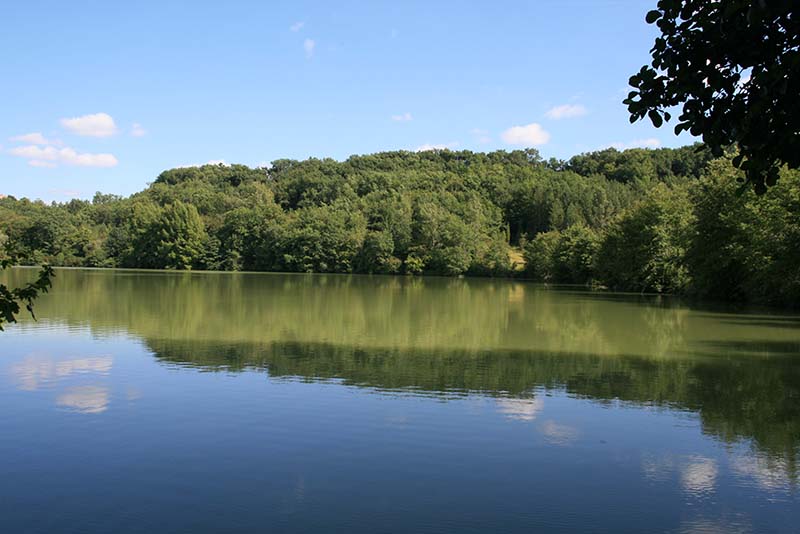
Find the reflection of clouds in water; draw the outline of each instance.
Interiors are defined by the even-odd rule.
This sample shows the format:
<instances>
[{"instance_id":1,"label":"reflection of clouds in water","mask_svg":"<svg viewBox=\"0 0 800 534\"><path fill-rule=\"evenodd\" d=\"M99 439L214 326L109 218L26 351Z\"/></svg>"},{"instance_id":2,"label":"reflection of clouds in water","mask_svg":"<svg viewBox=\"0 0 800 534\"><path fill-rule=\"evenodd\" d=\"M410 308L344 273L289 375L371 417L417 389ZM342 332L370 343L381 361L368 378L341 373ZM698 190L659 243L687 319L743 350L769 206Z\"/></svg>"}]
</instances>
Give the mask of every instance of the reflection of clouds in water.
<instances>
[{"instance_id":1,"label":"reflection of clouds in water","mask_svg":"<svg viewBox=\"0 0 800 534\"><path fill-rule=\"evenodd\" d=\"M113 360L111 356L90 357L66 359L59 360L45 354L29 354L22 360L12 365L10 371L17 383L18 388L25 391L36 391L44 387L52 386L60 381L76 375L90 374L95 375L108 375L112 368ZM107 410L110 398L109 390L106 386L90 385L69 387L63 390L56 398L56 405L77 413L101 413ZM138 392L129 388L128 397L131 401L138 397Z\"/></svg>"},{"instance_id":2,"label":"reflection of clouds in water","mask_svg":"<svg viewBox=\"0 0 800 534\"><path fill-rule=\"evenodd\" d=\"M113 360L111 356L92 357L62 360L58 360L39 354L29 356L11 366L11 373L16 380L19 389L27 391L34 391L51 383L75 374L84 373L108 374L112 367Z\"/></svg>"},{"instance_id":3,"label":"reflection of clouds in water","mask_svg":"<svg viewBox=\"0 0 800 534\"><path fill-rule=\"evenodd\" d=\"M650 480L660 482L667 481L675 470L675 463L672 457L667 455L661 456L657 456L649 454L644 454L641 461L641 467L645 477Z\"/></svg>"},{"instance_id":4,"label":"reflection of clouds in water","mask_svg":"<svg viewBox=\"0 0 800 534\"><path fill-rule=\"evenodd\" d=\"M403 427L408 425L411 419L406 415L396 415L394 416L388 416L384 418L384 423L388 426L398 426Z\"/></svg>"},{"instance_id":5,"label":"reflection of clouds in water","mask_svg":"<svg viewBox=\"0 0 800 534\"><path fill-rule=\"evenodd\" d=\"M288 491L281 499L282 503L283 513L290 514L298 513L300 511L300 507L306 501L306 487L304 473L297 473L295 476L294 482L289 484Z\"/></svg>"},{"instance_id":6,"label":"reflection of clouds in water","mask_svg":"<svg viewBox=\"0 0 800 534\"><path fill-rule=\"evenodd\" d=\"M760 489L767 491L789 491L793 485L787 474L790 470L784 459L772 459L758 455L751 456L736 456L731 459L730 464L731 469L738 477L750 480L760 487Z\"/></svg>"},{"instance_id":7,"label":"reflection of clouds in water","mask_svg":"<svg viewBox=\"0 0 800 534\"><path fill-rule=\"evenodd\" d=\"M57 398L56 404L78 413L101 413L107 410L109 402L109 391L107 387L93 386L80 386L69 388Z\"/></svg>"},{"instance_id":8,"label":"reflection of clouds in water","mask_svg":"<svg viewBox=\"0 0 800 534\"><path fill-rule=\"evenodd\" d=\"M133 401L137 400L141 398L142 394L141 390L135 387L130 386L126 388L126 399L129 401Z\"/></svg>"},{"instance_id":9,"label":"reflection of clouds in water","mask_svg":"<svg viewBox=\"0 0 800 534\"><path fill-rule=\"evenodd\" d=\"M737 519L729 519L725 518L718 520L714 520L706 518L696 518L683 522L679 531L683 534L731 534L746 533L754 531L745 518Z\"/></svg>"},{"instance_id":10,"label":"reflection of clouds in water","mask_svg":"<svg viewBox=\"0 0 800 534\"><path fill-rule=\"evenodd\" d=\"M294 497L296 502L301 503L305 500L305 481L303 475L298 475L297 479L294 486Z\"/></svg>"},{"instance_id":11,"label":"reflection of clouds in water","mask_svg":"<svg viewBox=\"0 0 800 534\"><path fill-rule=\"evenodd\" d=\"M495 400L498 412L505 415L509 419L523 421L533 421L537 416L543 407L543 402L540 398L526 399L519 399L508 398L504 399L499 399Z\"/></svg>"},{"instance_id":12,"label":"reflection of clouds in water","mask_svg":"<svg viewBox=\"0 0 800 534\"><path fill-rule=\"evenodd\" d=\"M681 484L685 491L694 494L706 493L714 490L716 480L718 473L717 462L712 459L699 456L692 456L681 468Z\"/></svg>"},{"instance_id":13,"label":"reflection of clouds in water","mask_svg":"<svg viewBox=\"0 0 800 534\"><path fill-rule=\"evenodd\" d=\"M644 477L655 482L665 482L671 479L676 472L679 476L680 486L684 491L696 495L714 491L719 471L716 460L698 455L694 455L686 457L677 457L667 454L660 456L644 453L641 460L641 467Z\"/></svg>"},{"instance_id":14,"label":"reflection of clouds in water","mask_svg":"<svg viewBox=\"0 0 800 534\"><path fill-rule=\"evenodd\" d=\"M572 442L578 438L580 432L577 428L557 423L551 420L543 422L539 429L544 436L546 441L551 444L558 445L566 445Z\"/></svg>"}]
</instances>

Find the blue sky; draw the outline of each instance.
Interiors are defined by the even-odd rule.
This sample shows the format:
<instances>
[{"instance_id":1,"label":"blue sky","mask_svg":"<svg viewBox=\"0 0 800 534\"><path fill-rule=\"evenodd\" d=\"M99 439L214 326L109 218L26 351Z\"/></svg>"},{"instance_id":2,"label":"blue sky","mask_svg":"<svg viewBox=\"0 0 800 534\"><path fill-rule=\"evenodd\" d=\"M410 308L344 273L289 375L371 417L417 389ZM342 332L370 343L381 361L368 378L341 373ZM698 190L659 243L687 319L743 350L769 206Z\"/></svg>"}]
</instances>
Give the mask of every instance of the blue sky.
<instances>
[{"instance_id":1,"label":"blue sky","mask_svg":"<svg viewBox=\"0 0 800 534\"><path fill-rule=\"evenodd\" d=\"M74 197L89 198L97 191L127 195L142 189L164 169L213 161L258 165L280 158L333 157L400 149L414 150L434 146L484 151L535 146L546 157L564 157L609 146L678 146L693 141L687 134L677 139L668 126L657 129L646 123L630 124L623 104L628 77L647 61L656 30L642 20L656 0L534 0L517 2L55 2L10 2L0 9L0 193L61 201Z\"/></svg>"}]
</instances>

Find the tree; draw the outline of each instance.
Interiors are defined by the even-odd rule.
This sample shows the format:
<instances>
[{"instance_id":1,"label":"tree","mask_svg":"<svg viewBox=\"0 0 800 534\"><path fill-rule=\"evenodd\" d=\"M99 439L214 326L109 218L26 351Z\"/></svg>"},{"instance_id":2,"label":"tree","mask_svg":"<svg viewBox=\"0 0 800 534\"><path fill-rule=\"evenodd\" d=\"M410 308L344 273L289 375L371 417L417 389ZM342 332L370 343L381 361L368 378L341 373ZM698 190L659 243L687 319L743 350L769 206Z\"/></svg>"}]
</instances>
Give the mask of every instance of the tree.
<instances>
[{"instance_id":1,"label":"tree","mask_svg":"<svg viewBox=\"0 0 800 534\"><path fill-rule=\"evenodd\" d=\"M166 206L159 221L156 226L160 240L158 248L159 255L166 268L188 269L197 264L203 251L203 247L206 237L206 233L203 222L194 206L177 201L174 203Z\"/></svg>"},{"instance_id":2,"label":"tree","mask_svg":"<svg viewBox=\"0 0 800 534\"><path fill-rule=\"evenodd\" d=\"M346 202L330 206L326 205L308 207L297 210L288 221L285 229L277 244L283 256L278 266L283 270L302 272L329 272L348 273L353 272L366 234L366 221L362 213L350 209Z\"/></svg>"},{"instance_id":3,"label":"tree","mask_svg":"<svg viewBox=\"0 0 800 534\"><path fill-rule=\"evenodd\" d=\"M607 230L597 255L597 273L601 281L613 289L671 293L678 292L686 288L691 279L686 256L695 222L689 197L685 188L670 189L661 183L649 192L645 199L623 214Z\"/></svg>"},{"instance_id":4,"label":"tree","mask_svg":"<svg viewBox=\"0 0 800 534\"><path fill-rule=\"evenodd\" d=\"M156 261L159 267L170 269L190 269L199 263L203 255L206 236L205 228L196 208L192 205L177 201L172 204L166 205L157 222L151 227L156 241L155 246Z\"/></svg>"},{"instance_id":5,"label":"tree","mask_svg":"<svg viewBox=\"0 0 800 534\"><path fill-rule=\"evenodd\" d=\"M33 301L42 293L47 293L52 284L52 279L55 275L53 270L48 264L41 267L36 280L18 288L10 288L4 284L0 284L0 331L4 331L3 324L17 322L16 316L20 313L20 304L24 304L29 313L35 318L33 310ZM5 245L6 253L0 261L0 272L18 263L18 257L7 241Z\"/></svg>"},{"instance_id":6,"label":"tree","mask_svg":"<svg viewBox=\"0 0 800 534\"><path fill-rule=\"evenodd\" d=\"M394 245L392 234L387 231L368 231L366 233L359 258L357 271L367 273L396 273L400 268L402 263L400 259L394 256Z\"/></svg>"},{"instance_id":7,"label":"tree","mask_svg":"<svg viewBox=\"0 0 800 534\"><path fill-rule=\"evenodd\" d=\"M20 263L70 266L425 274L495 276L510 275L509 243L523 248L529 277L554 283L599 284L626 290L692 293L697 296L798 306L800 294L800 172L783 168L777 185L760 198L751 190L736 194L743 171L733 167L729 157L715 159L700 143L682 148L605 150L582 154L561 162L543 162L535 151L476 153L465 151L414 152L402 151L353 156L342 162L331 160L280 161L267 171L238 166L211 165L166 171L148 188L127 198L98 194L92 202L47 203L11 197L0 198L0 241L13 241Z\"/></svg>"},{"instance_id":8,"label":"tree","mask_svg":"<svg viewBox=\"0 0 800 534\"><path fill-rule=\"evenodd\" d=\"M800 56L800 4L795 0L725 0L713 2L706 0L659 0L657 8L646 14L646 21L657 25L661 33L651 50L652 62L629 79L633 89L624 101L630 113L631 122L648 117L657 128L671 119L670 109L683 104L674 133L687 130L694 135L701 136L716 157L722 156L726 147L738 144L739 154L732 163L745 171L746 183L752 184L757 194L762 194L777 181L782 163L794 169L800 166Z\"/></svg>"},{"instance_id":9,"label":"tree","mask_svg":"<svg viewBox=\"0 0 800 534\"><path fill-rule=\"evenodd\" d=\"M527 242L523 250L524 257L526 266L525 271L526 276L538 281L547 282L555 282L555 270L554 258L562 234L557 230L547 232L543 232L536 235L535 238Z\"/></svg>"},{"instance_id":10,"label":"tree","mask_svg":"<svg viewBox=\"0 0 800 534\"><path fill-rule=\"evenodd\" d=\"M600 239L595 231L581 224L577 224L569 227L561 233L559 242L556 251L556 274L559 280L564 282L582 284L591 283L595 277L595 266L596 258L600 245Z\"/></svg>"},{"instance_id":11,"label":"tree","mask_svg":"<svg viewBox=\"0 0 800 534\"><path fill-rule=\"evenodd\" d=\"M600 238L595 231L581 224L575 224L562 231L555 230L538 234L534 239L527 243L524 249L524 256L526 260L526 275L535 280L549 282L562 283L585 284L591 283L595 277L595 266L596 258L600 244Z\"/></svg>"},{"instance_id":12,"label":"tree","mask_svg":"<svg viewBox=\"0 0 800 534\"><path fill-rule=\"evenodd\" d=\"M800 301L800 184L800 172L783 170L779 183L760 198L750 191L737 195L737 180L742 172L732 166L729 159L720 159L711 163L705 176L693 184L689 191L697 224L686 258L692 273L692 292L703 297L797 306Z\"/></svg>"}]
</instances>

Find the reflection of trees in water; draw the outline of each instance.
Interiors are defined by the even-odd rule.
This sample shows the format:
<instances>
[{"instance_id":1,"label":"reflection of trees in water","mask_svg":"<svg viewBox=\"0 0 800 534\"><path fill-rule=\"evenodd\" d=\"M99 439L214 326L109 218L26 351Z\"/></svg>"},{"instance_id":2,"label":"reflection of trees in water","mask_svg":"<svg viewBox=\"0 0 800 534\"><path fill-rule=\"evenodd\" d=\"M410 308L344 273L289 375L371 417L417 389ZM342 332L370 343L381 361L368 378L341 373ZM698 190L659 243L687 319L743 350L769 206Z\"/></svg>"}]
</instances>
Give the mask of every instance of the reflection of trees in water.
<instances>
[{"instance_id":1,"label":"reflection of trees in water","mask_svg":"<svg viewBox=\"0 0 800 534\"><path fill-rule=\"evenodd\" d=\"M699 313L670 303L606 293L544 290L538 285L500 280L471 280L374 276L244 274L238 273L174 273L127 271L87 271L59 270L57 288L40 302L37 312L41 318L91 326L95 332L121 329L146 338L181 339L262 343L295 341L313 343L421 349L518 350L564 351L607 355L630 354L659 357L695 350L698 344L719 341L739 342L758 340L787 342L800 351L796 318L788 318L784 326L763 326L758 320L739 315ZM10 275L23 276L19 270Z\"/></svg>"},{"instance_id":2,"label":"reflection of trees in water","mask_svg":"<svg viewBox=\"0 0 800 534\"><path fill-rule=\"evenodd\" d=\"M450 398L455 393L480 394L501 397L532 397L537 389L561 389L571 395L602 403L621 401L638 405L651 405L695 412L699 415L704 432L728 443L748 441L795 477L800 449L800 370L792 353L768 358L743 358L734 360L715 356L667 359L526 351L472 351L365 349L327 344L284 343L258 344L217 344L164 340L147 340L147 344L160 361L212 370L237 371L247 369L265 369L274 377L296 377L315 380L336 379L347 385L433 394ZM526 413L513 403L506 406L509 415L523 417ZM554 436L564 437L564 432L554 432Z\"/></svg>"},{"instance_id":3,"label":"reflection of trees in water","mask_svg":"<svg viewBox=\"0 0 800 534\"><path fill-rule=\"evenodd\" d=\"M95 335L123 331L145 339L162 360L215 368L241 369L248 366L269 368L271 375L342 379L345 383L381 388L414 388L439 394L467 391L493 395L530 396L533 387L556 388L599 402L622 401L687 409L699 413L704 431L725 441L749 440L794 471L800 438L800 320L796 317L691 310L672 300L570 290L553 292L536 285L502 280L472 280L370 276L183 273L59 270L55 290L36 304L40 319L90 327ZM26 271L16 270L5 276L24 278Z\"/></svg>"}]
</instances>

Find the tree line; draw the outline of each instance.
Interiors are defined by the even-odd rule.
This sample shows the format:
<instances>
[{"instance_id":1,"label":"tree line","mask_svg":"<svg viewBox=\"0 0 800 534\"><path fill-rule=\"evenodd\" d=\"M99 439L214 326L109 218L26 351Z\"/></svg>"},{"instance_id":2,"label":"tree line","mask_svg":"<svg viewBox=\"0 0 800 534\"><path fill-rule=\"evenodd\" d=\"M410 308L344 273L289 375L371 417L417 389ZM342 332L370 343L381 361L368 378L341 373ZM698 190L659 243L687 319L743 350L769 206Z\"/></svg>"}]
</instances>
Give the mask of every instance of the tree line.
<instances>
[{"instance_id":1,"label":"tree line","mask_svg":"<svg viewBox=\"0 0 800 534\"><path fill-rule=\"evenodd\" d=\"M52 204L11 197L0 199L0 239L31 263L71 266L184 269L493 276L522 276L546 282L587 284L623 290L676 293L792 306L800 301L800 192L798 172L784 170L779 184L760 197L741 187L742 173L731 162L735 154L714 158L702 144L674 149L601 150L564 160L544 160L535 149L478 153L468 151L390 152L351 157L342 162L330 159L278 160L264 168L217 165L170 169L160 174L146 189L127 198L97 193L92 201L76 200ZM521 249L526 264L513 264L511 249Z\"/></svg>"}]
</instances>

